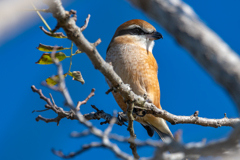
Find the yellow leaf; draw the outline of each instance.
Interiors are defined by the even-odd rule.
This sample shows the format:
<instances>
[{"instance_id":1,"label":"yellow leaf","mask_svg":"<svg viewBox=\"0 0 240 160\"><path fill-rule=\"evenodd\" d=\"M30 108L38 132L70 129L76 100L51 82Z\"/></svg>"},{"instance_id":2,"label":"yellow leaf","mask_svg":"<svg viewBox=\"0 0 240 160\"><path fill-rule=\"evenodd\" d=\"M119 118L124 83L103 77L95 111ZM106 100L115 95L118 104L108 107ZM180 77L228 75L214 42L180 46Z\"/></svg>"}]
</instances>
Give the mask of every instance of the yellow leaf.
<instances>
[{"instance_id":1,"label":"yellow leaf","mask_svg":"<svg viewBox=\"0 0 240 160\"><path fill-rule=\"evenodd\" d=\"M37 62L34 63L39 64L45 65L51 64L55 63L52 61L51 54L47 53L44 53L41 57ZM55 57L60 61L64 60L67 56L62 52L59 52L55 54Z\"/></svg>"},{"instance_id":2,"label":"yellow leaf","mask_svg":"<svg viewBox=\"0 0 240 160\"><path fill-rule=\"evenodd\" d=\"M58 84L59 80L59 76L57 75L50 77L46 79L46 83L50 86L54 86L54 85ZM63 75L64 77L64 79L67 75L67 73Z\"/></svg>"},{"instance_id":3,"label":"yellow leaf","mask_svg":"<svg viewBox=\"0 0 240 160\"><path fill-rule=\"evenodd\" d=\"M56 51L57 51L69 49L72 49L70 48L65 48L61 46L53 46L45 45L40 43L38 47L37 48L38 50L48 52L52 52L54 48Z\"/></svg>"},{"instance_id":4,"label":"yellow leaf","mask_svg":"<svg viewBox=\"0 0 240 160\"><path fill-rule=\"evenodd\" d=\"M80 71L74 71L67 74L69 75L74 78L72 79L80 82L83 84L85 83L85 82L82 76Z\"/></svg>"},{"instance_id":5,"label":"yellow leaf","mask_svg":"<svg viewBox=\"0 0 240 160\"><path fill-rule=\"evenodd\" d=\"M46 30L45 30L43 26L40 26L40 28L46 35L56 38L67 38L67 36L66 36L61 32L57 32L53 33Z\"/></svg>"}]
</instances>

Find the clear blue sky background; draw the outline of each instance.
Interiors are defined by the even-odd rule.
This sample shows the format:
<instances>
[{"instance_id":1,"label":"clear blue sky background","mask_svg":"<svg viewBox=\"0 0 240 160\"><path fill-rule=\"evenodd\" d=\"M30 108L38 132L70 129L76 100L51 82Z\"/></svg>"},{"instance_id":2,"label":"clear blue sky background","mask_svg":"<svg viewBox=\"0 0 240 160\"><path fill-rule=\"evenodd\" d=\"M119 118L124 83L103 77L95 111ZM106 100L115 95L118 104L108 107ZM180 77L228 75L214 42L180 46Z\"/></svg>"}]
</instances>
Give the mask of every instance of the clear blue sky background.
<instances>
[{"instance_id":1,"label":"clear blue sky background","mask_svg":"<svg viewBox=\"0 0 240 160\"><path fill-rule=\"evenodd\" d=\"M30 113L36 109L44 109L45 102L39 98L39 96L31 91L30 86L35 84L37 88L43 88L43 93L47 96L51 92L58 106L63 106L63 98L61 94L50 90L40 85L41 81L52 75L56 74L56 67L52 65L41 66L34 63L41 57L42 53L36 49L39 43L50 45L60 45L66 47L70 47L71 42L68 40L56 39L49 37L42 32L38 27L44 25L34 11L28 14L34 14L36 18L32 19L33 27L26 29L24 23L17 27L22 27L24 32L5 42L0 48L1 90L0 143L0 160L7 160L19 159L32 160L44 160L48 159L55 160L61 159L50 152L51 148L60 149L65 153L78 150L82 144L86 144L97 139L91 136L80 139L74 139L69 136L72 131L81 131L85 128L76 121L63 119L58 127L55 123L36 122L35 119L39 113ZM236 108L233 102L225 90L215 82L201 66L191 57L189 53L176 43L172 37L160 26L141 12L130 5L127 1L121 0L116 1L108 0L101 1L87 0L73 0L64 8L77 10L78 19L77 24L82 27L87 14L91 14L89 26L83 33L89 41L93 42L100 38L102 39L102 43L97 47L102 56L105 58L107 47L117 27L125 21L133 19L143 19L154 25L157 29L165 38L156 42L153 52L159 66L159 77L161 92L161 103L164 109L176 115L190 115L199 110L200 116L211 118L223 118L225 111L229 117L238 117ZM240 53L239 36L240 38L240 12L239 8L240 2L236 0L231 0L227 2L223 0L215 1L211 1L205 0L199 1L185 0L194 9L201 19L238 53ZM77 70L81 71L86 82L84 85L76 81L72 81L70 77L66 78L67 86L75 103L80 100L83 100L90 92L92 88L96 88L96 95L85 105L80 108L83 113L88 113L93 111L89 104L93 104L109 113L115 110L121 111L112 95L106 95L105 92L108 88L103 75L95 69L85 54L81 54L73 57L73 62L72 71ZM183 142L200 141L205 138L209 141L227 136L231 130L229 127L213 128L194 125L173 125L169 124L173 133L179 129L183 129ZM101 159L116 159L115 155L107 149L92 149L73 159L95 159L101 157ZM149 138L146 131L137 123L135 123L135 129L138 139L144 139ZM115 125L112 132L128 136L127 128ZM154 150L151 148L140 148L139 152L141 156L151 156ZM54 28L56 24L56 20L49 14L43 14L50 26ZM44 117L51 118L57 116L51 111L40 113ZM121 149L127 153L131 153L128 144L120 144ZM69 64L69 59L63 61L64 71L67 72ZM92 121L98 128L105 129L106 125L101 126L99 121ZM64 52L69 55L69 51Z\"/></svg>"}]
</instances>

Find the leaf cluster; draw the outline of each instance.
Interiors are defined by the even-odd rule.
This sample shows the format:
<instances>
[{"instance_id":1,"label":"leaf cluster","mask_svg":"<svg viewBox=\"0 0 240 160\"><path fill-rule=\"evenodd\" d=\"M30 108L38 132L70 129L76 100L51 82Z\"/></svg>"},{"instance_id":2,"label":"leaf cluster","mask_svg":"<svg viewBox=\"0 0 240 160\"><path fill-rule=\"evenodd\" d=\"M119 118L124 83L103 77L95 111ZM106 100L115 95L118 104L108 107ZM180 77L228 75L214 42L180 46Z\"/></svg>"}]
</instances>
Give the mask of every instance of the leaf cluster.
<instances>
[{"instance_id":1,"label":"leaf cluster","mask_svg":"<svg viewBox=\"0 0 240 160\"><path fill-rule=\"evenodd\" d=\"M63 76L65 79L68 75L72 77L74 81L75 80L81 82L83 85L85 82L80 71L72 71L71 73L72 60L72 56L82 53L81 51L77 50L73 54L73 42L72 42L70 47L55 46L45 45L40 43L38 47L36 47L38 50L44 52L38 61L34 63L41 65L49 65L54 63L53 61L51 53L55 52L54 51L56 52L54 56L56 57L53 57L59 60L57 61L62 61L66 59L66 58L70 58L70 63L68 72L63 75ZM40 28L45 34L49 36L54 38L58 38L63 39L68 37L61 32L53 32L47 23L39 13L39 15L42 20L47 27L48 29L47 31L42 25ZM50 77L45 80L48 85L51 86L58 84L59 80L59 76L57 75L55 75ZM70 56L68 56L63 52L58 52L63 50L71 50L71 52ZM48 52L52 52L50 53L46 53Z\"/></svg>"}]
</instances>

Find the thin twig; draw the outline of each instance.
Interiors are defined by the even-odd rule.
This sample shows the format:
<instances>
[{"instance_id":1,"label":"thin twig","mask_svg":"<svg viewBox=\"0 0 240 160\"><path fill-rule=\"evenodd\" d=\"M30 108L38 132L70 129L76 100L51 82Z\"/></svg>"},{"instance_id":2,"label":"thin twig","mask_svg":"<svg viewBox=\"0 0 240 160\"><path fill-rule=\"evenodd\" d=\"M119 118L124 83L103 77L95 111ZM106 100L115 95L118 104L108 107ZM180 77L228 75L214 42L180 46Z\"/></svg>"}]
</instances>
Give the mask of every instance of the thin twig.
<instances>
[{"instance_id":1,"label":"thin twig","mask_svg":"<svg viewBox=\"0 0 240 160\"><path fill-rule=\"evenodd\" d=\"M54 33L58 30L60 29L60 25L58 23L53 30L50 32Z\"/></svg>"},{"instance_id":2,"label":"thin twig","mask_svg":"<svg viewBox=\"0 0 240 160\"><path fill-rule=\"evenodd\" d=\"M33 110L32 113L37 112L43 112L49 110L49 108L42 110Z\"/></svg>"},{"instance_id":3,"label":"thin twig","mask_svg":"<svg viewBox=\"0 0 240 160\"><path fill-rule=\"evenodd\" d=\"M62 118L61 116L57 116L56 118L45 118L40 115L37 117L36 118L37 123L40 119L41 120L47 123L52 122L56 122L58 127L59 125L59 123Z\"/></svg>"},{"instance_id":4,"label":"thin twig","mask_svg":"<svg viewBox=\"0 0 240 160\"><path fill-rule=\"evenodd\" d=\"M31 3L33 7L35 11L36 9L36 12L45 25L49 30L50 32L51 30L51 28L50 27L40 13L37 9L31 1ZM49 13L49 8L48 11Z\"/></svg>"},{"instance_id":5,"label":"thin twig","mask_svg":"<svg viewBox=\"0 0 240 160\"><path fill-rule=\"evenodd\" d=\"M92 132L88 129L84 131L83 131L79 133L80 132L72 132L70 136L73 137L77 138L90 135L91 133Z\"/></svg>"},{"instance_id":6,"label":"thin twig","mask_svg":"<svg viewBox=\"0 0 240 160\"><path fill-rule=\"evenodd\" d=\"M99 38L95 43L94 41L94 45L95 47L101 43L101 39Z\"/></svg>"},{"instance_id":7,"label":"thin twig","mask_svg":"<svg viewBox=\"0 0 240 160\"><path fill-rule=\"evenodd\" d=\"M90 16L90 15L89 13L85 21L85 23L80 29L82 33L87 27L89 22Z\"/></svg>"},{"instance_id":8,"label":"thin twig","mask_svg":"<svg viewBox=\"0 0 240 160\"><path fill-rule=\"evenodd\" d=\"M52 101L53 105L56 105L51 93L49 93L50 97Z\"/></svg>"},{"instance_id":9,"label":"thin twig","mask_svg":"<svg viewBox=\"0 0 240 160\"><path fill-rule=\"evenodd\" d=\"M71 50L70 61L68 73L69 74L71 70L72 63L73 49L73 42L71 42Z\"/></svg>"},{"instance_id":10,"label":"thin twig","mask_svg":"<svg viewBox=\"0 0 240 160\"><path fill-rule=\"evenodd\" d=\"M60 38L67 38L67 36L66 36L61 32L55 32L53 33L52 31L48 31L42 26L38 27L46 34L53 37Z\"/></svg>"},{"instance_id":11,"label":"thin twig","mask_svg":"<svg viewBox=\"0 0 240 160\"><path fill-rule=\"evenodd\" d=\"M91 92L84 101L78 101L78 103L76 107L76 110L79 111L80 110L80 106L83 104L86 104L89 99L96 94L94 93L95 91L94 87L91 91Z\"/></svg>"},{"instance_id":12,"label":"thin twig","mask_svg":"<svg viewBox=\"0 0 240 160\"><path fill-rule=\"evenodd\" d=\"M47 101L47 105L48 103L51 107L52 105L51 100L43 95L42 90L40 89L38 90L33 84L31 87L32 91L38 93L41 99L43 99L46 103Z\"/></svg>"},{"instance_id":13,"label":"thin twig","mask_svg":"<svg viewBox=\"0 0 240 160\"><path fill-rule=\"evenodd\" d=\"M110 92L114 91L113 87L112 87L106 91L105 94L107 94L107 96Z\"/></svg>"},{"instance_id":14,"label":"thin twig","mask_svg":"<svg viewBox=\"0 0 240 160\"><path fill-rule=\"evenodd\" d=\"M70 154L66 155L64 155L62 151L57 151L53 149L52 150L53 153L58 156L62 158L66 158L65 159L76 157L75 156L80 154L90 149L99 147L103 147L105 146L101 143L95 142L93 142L87 145L86 144L82 146L82 148L76 152L71 152Z\"/></svg>"},{"instance_id":15,"label":"thin twig","mask_svg":"<svg viewBox=\"0 0 240 160\"><path fill-rule=\"evenodd\" d=\"M134 138L135 140L136 136L134 132L133 123L134 118L132 114L133 112L134 104L135 103L131 102L129 103L128 104L127 112L128 120L128 126L127 130L129 131L130 135L130 140L132 140L133 142L129 141L131 150L132 150L132 154L133 154L135 159L139 159L140 157L137 152L137 147L135 143L134 143Z\"/></svg>"},{"instance_id":16,"label":"thin twig","mask_svg":"<svg viewBox=\"0 0 240 160\"><path fill-rule=\"evenodd\" d=\"M48 13L50 12L49 9L23 9L26 11L36 11Z\"/></svg>"},{"instance_id":17,"label":"thin twig","mask_svg":"<svg viewBox=\"0 0 240 160\"><path fill-rule=\"evenodd\" d=\"M113 126L116 122L117 121L116 114L117 116L116 111L114 111L112 119L110 121L109 126L105 129L104 134L104 136L108 136L109 134L112 130Z\"/></svg>"}]
</instances>

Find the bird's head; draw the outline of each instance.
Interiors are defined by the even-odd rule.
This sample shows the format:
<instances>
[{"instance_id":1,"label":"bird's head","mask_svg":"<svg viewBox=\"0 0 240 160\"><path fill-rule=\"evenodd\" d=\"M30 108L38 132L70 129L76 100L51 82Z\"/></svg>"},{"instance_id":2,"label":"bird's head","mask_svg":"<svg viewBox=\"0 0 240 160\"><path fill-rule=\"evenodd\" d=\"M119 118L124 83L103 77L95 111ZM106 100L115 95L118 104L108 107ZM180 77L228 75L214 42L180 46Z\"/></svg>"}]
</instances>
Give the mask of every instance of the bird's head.
<instances>
[{"instance_id":1,"label":"bird's head","mask_svg":"<svg viewBox=\"0 0 240 160\"><path fill-rule=\"evenodd\" d=\"M117 43L132 44L137 45L142 48L144 48L149 51L152 52L152 51L154 44L154 40L157 40L163 38L162 34L156 31L156 30L152 25L147 22L143 20L138 19L134 19L126 22L119 26L116 31L109 46L110 48L111 44Z\"/></svg>"}]
</instances>

